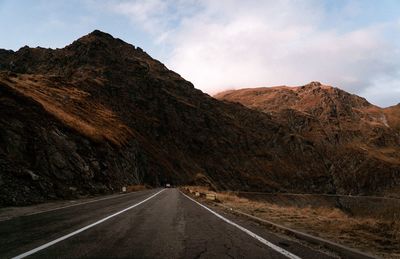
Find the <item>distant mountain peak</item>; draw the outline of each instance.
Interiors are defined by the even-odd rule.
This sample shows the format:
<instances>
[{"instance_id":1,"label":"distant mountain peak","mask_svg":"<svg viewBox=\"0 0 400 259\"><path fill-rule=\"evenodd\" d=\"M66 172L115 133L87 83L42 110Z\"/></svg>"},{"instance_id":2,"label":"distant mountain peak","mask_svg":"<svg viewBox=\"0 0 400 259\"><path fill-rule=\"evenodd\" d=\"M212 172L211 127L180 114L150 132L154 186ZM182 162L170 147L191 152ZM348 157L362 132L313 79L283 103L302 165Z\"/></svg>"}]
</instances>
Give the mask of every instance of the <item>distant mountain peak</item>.
<instances>
[{"instance_id":1,"label":"distant mountain peak","mask_svg":"<svg viewBox=\"0 0 400 259\"><path fill-rule=\"evenodd\" d=\"M94 30L94 31L80 38L72 43L71 45L74 45L78 43L82 44L94 43L101 42L114 43L116 42L123 43L123 41L119 39L115 38L111 35L107 33L103 32L99 30Z\"/></svg>"},{"instance_id":2,"label":"distant mountain peak","mask_svg":"<svg viewBox=\"0 0 400 259\"><path fill-rule=\"evenodd\" d=\"M100 37L114 38L113 36L105 32L101 31L97 29L95 29L95 30L88 34L89 35Z\"/></svg>"},{"instance_id":3,"label":"distant mountain peak","mask_svg":"<svg viewBox=\"0 0 400 259\"><path fill-rule=\"evenodd\" d=\"M321 82L317 81L313 81L305 85L298 87L289 87L293 90L304 89L323 89L327 90L334 89L338 89L334 87L329 85L322 84Z\"/></svg>"},{"instance_id":4,"label":"distant mountain peak","mask_svg":"<svg viewBox=\"0 0 400 259\"><path fill-rule=\"evenodd\" d=\"M89 46L91 50L95 50L99 51L104 50L112 50L116 48L121 48L121 47L134 49L139 53L148 55L142 48L138 47L124 41L119 38L114 37L110 34L96 29L90 33L78 39L65 48L70 49L80 48L83 46Z\"/></svg>"},{"instance_id":5,"label":"distant mountain peak","mask_svg":"<svg viewBox=\"0 0 400 259\"><path fill-rule=\"evenodd\" d=\"M305 86L321 86L322 84L320 82L316 81L313 81L309 83Z\"/></svg>"}]
</instances>

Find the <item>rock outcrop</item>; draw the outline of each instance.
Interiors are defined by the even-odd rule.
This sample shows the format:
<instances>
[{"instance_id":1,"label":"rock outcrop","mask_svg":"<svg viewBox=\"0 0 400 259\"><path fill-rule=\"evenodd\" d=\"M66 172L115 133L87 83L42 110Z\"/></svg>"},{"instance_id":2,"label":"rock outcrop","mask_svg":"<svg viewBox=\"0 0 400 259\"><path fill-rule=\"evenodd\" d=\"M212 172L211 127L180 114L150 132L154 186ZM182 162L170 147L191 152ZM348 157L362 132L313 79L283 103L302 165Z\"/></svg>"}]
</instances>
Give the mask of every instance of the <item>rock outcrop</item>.
<instances>
[{"instance_id":1,"label":"rock outcrop","mask_svg":"<svg viewBox=\"0 0 400 259\"><path fill-rule=\"evenodd\" d=\"M140 49L100 31L94 31L62 49L22 48L15 52L0 49L0 205L21 205L48 200L119 191L122 186L132 184L162 185L167 182L174 184L206 184L218 189L295 192L381 194L399 184L398 155L388 149L384 159L378 146L386 147L386 142L398 141L398 135L394 135L384 123L381 117L377 117L376 137L366 146L340 148L361 135L356 128L351 128L337 138L335 133L342 131L340 113L350 111L363 122L366 114L357 111L369 108L367 101L359 98L357 107L337 107L333 102L309 112L288 107L277 112L287 114L284 119L275 113L254 110L243 105L220 101L194 88L192 84ZM329 129L313 126L324 116L336 121ZM390 125L396 121L396 108L385 120ZM289 101L297 98L288 90L284 97ZM344 95L340 90L332 89L339 96ZM361 149L373 147L373 152ZM320 87L316 85L302 90ZM327 101L331 93L325 93Z\"/></svg>"}]
</instances>

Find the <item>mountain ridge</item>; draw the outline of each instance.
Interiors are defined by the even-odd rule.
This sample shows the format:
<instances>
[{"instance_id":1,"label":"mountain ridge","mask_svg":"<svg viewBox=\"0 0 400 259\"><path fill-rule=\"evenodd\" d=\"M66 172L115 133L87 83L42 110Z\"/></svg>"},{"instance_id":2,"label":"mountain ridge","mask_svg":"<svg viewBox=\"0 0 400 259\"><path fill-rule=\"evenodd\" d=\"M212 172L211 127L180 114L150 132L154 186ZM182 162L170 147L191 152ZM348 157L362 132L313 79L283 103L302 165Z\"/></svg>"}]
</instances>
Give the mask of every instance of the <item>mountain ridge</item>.
<instances>
[{"instance_id":1,"label":"mountain ridge","mask_svg":"<svg viewBox=\"0 0 400 259\"><path fill-rule=\"evenodd\" d=\"M123 186L131 184L144 184L159 186L166 183L207 185L216 189L329 193L382 193L397 183L375 181L369 176L362 185L358 184L360 176L350 176L338 181L330 169L335 165L329 158L331 154L315 144L284 121L278 120L273 115L251 109L239 104L219 101L203 93L179 75L151 57L141 49L100 31L94 31L61 49L23 48L15 52L0 50L0 205L28 204L51 199L67 198L90 194L117 192ZM351 163L342 160L344 172L349 172ZM393 172L387 172L390 177L395 176Z\"/></svg>"},{"instance_id":2,"label":"mountain ridge","mask_svg":"<svg viewBox=\"0 0 400 259\"><path fill-rule=\"evenodd\" d=\"M400 163L399 151L400 143L399 127L400 111L397 106L381 108L370 103L364 98L346 92L338 88L323 85L317 82L312 82L306 86L293 87L249 88L219 93L215 97L221 100L240 103L247 107L269 114L282 123L293 129L299 134L324 149L332 155L333 165L343 165L344 161L348 160L347 156L360 159L359 167L354 167L353 172L360 170L359 174L365 173L367 175L365 181L368 177L376 178L378 174L382 174L382 180L387 172L396 178L399 173L397 168ZM372 167L375 171L376 176L369 175ZM394 179L394 186L399 185Z\"/></svg>"}]
</instances>

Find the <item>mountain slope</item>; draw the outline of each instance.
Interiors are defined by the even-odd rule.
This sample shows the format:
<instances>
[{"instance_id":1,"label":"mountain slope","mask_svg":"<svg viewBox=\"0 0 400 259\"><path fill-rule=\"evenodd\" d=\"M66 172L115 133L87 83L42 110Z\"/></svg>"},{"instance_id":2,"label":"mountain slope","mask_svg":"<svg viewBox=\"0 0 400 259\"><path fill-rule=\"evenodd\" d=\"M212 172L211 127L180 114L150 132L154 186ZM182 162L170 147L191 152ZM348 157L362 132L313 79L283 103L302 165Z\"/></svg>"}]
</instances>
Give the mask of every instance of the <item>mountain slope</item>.
<instances>
[{"instance_id":1,"label":"mountain slope","mask_svg":"<svg viewBox=\"0 0 400 259\"><path fill-rule=\"evenodd\" d=\"M57 198L65 198L93 193L120 191L121 186L129 184L147 184L156 186L169 182L177 184L205 184L224 189L311 192L336 192L324 156L308 141L267 114L246 108L241 105L221 102L196 89L188 82L140 49L100 31L94 31L62 49L22 48L16 52L0 50L0 205L23 204Z\"/></svg>"},{"instance_id":2,"label":"mountain slope","mask_svg":"<svg viewBox=\"0 0 400 259\"><path fill-rule=\"evenodd\" d=\"M359 161L369 161L356 167L371 167L367 173L353 174L354 164L330 159L332 152L275 115L247 108L242 105L219 101L196 89L191 84L140 49L100 31L94 31L62 49L22 48L16 52L0 50L0 205L25 204L52 199L99 193L120 191L121 186L132 184L146 184L158 186L169 182L175 184L203 184L222 189L243 190L333 193L381 193L393 187L393 180L398 180L398 166L394 163L387 162L391 167L377 180L373 170L386 165L382 159L365 160L361 150ZM341 174L334 173L340 169Z\"/></svg>"},{"instance_id":3,"label":"mountain slope","mask_svg":"<svg viewBox=\"0 0 400 259\"><path fill-rule=\"evenodd\" d=\"M386 192L395 195L399 195L400 177L400 129L399 124L400 114L398 105L384 109L371 104L363 98L353 95L334 87L323 85L318 82L313 82L307 85L299 87L289 87L285 86L266 88L245 89L223 92L215 96L217 99L233 102L238 102L250 108L261 111L272 116L274 120L288 126L298 134L312 142L318 150L321 150L330 162L331 166L329 170L334 180L339 192L354 192L367 194L365 186L375 186L375 192L383 186L387 187Z\"/></svg>"}]
</instances>

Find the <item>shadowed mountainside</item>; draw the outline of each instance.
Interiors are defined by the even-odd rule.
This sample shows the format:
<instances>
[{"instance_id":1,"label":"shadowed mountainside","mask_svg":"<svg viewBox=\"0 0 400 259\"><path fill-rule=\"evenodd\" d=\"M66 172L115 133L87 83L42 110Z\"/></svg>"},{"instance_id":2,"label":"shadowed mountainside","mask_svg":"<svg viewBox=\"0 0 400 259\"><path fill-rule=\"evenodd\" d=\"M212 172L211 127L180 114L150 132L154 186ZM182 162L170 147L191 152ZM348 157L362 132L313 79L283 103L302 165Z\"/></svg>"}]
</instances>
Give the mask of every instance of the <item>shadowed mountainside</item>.
<instances>
[{"instance_id":1,"label":"shadowed mountainside","mask_svg":"<svg viewBox=\"0 0 400 259\"><path fill-rule=\"evenodd\" d=\"M248 107L265 113L272 116L273 120L287 126L298 134L312 142L315 147L322 152L331 164L329 171L333 178L336 186L341 187L340 192L362 193L367 194L362 186L368 185L387 186L386 193L399 196L400 158L400 105L385 108L381 108L371 104L365 99L334 87L323 85L318 82L312 82L306 86L292 87L283 86L264 88L253 88L222 92L216 95L217 99L233 102L238 102Z\"/></svg>"},{"instance_id":2,"label":"shadowed mountainside","mask_svg":"<svg viewBox=\"0 0 400 259\"><path fill-rule=\"evenodd\" d=\"M0 205L25 204L58 198L67 198L81 195L119 191L122 186L130 184L147 184L156 186L169 182L176 184L202 184L221 189L331 193L380 193L398 185L398 182L388 182L386 178L376 180L377 175L369 172L353 175L352 163L343 160L341 165L331 158L331 151L315 143L305 134L273 115L247 108L239 104L219 101L196 89L188 82L140 49L100 31L94 31L62 49L22 48L15 52L0 49ZM394 163L383 174L395 181L399 181L399 165ZM342 177L339 182L333 168L340 168ZM396 109L387 122L396 121ZM377 168L385 165L377 158Z\"/></svg>"}]
</instances>

